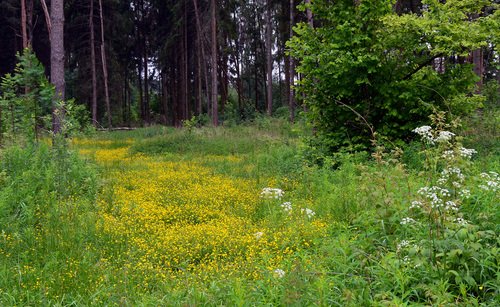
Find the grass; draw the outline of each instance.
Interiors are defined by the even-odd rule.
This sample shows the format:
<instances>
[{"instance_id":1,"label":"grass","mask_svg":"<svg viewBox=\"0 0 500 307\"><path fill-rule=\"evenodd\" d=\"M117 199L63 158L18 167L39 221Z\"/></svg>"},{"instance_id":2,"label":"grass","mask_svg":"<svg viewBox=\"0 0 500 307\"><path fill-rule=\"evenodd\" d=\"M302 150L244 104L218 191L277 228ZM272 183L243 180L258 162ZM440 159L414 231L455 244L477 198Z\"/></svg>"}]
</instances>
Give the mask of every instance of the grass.
<instances>
[{"instance_id":1,"label":"grass","mask_svg":"<svg viewBox=\"0 0 500 307\"><path fill-rule=\"evenodd\" d=\"M408 145L402 162L377 163L358 155L339 155L339 167L334 170L311 165L302 159L304 127L275 120L262 120L259 125L184 129L153 127L128 131L97 133L92 137L73 140L71 148L76 153L61 156L44 146L3 149L0 177L0 306L31 305L103 305L136 306L255 305L340 306L420 304L425 305L497 305L499 296L498 241L499 228L498 192L481 190L480 172L499 170L499 158L492 140L479 142L477 138L466 138L467 145L480 151L473 163L462 166L472 197L460 201L459 216L470 223L461 227L453 220L430 220L408 209L421 187L434 183L439 174L425 169L419 144ZM264 187L280 188L286 193L281 199L261 198L260 193ZM403 219L412 216L417 224L402 225ZM292 204L291 214L280 205L287 201ZM429 237L431 227L438 227L439 232ZM314 216L307 217L306 208L315 212Z\"/></svg>"}]
</instances>

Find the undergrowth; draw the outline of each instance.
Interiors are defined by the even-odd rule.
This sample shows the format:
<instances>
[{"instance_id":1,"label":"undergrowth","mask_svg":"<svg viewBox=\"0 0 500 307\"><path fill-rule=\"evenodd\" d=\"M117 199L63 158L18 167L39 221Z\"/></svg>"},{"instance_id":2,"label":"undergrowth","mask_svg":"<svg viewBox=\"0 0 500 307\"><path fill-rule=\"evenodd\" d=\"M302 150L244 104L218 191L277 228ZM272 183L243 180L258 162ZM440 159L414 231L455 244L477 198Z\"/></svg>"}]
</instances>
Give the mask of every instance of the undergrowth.
<instances>
[{"instance_id":1,"label":"undergrowth","mask_svg":"<svg viewBox=\"0 0 500 307\"><path fill-rule=\"evenodd\" d=\"M55 153L46 145L2 149L0 178L0 301L1 305L173 305L295 305L299 306L432 305L499 305L499 250L498 172L500 165L497 152L493 150L495 140L481 141L477 136L460 138L458 129L451 135L443 125L415 129L424 139L408 145L400 152L389 153L380 147L371 160L366 153L336 155L335 160L324 156L324 167L305 162L300 134L305 128L270 120L265 125L180 129L153 127L126 132L96 133L92 138L74 139L72 148L81 155L68 154L62 159L53 159ZM468 128L480 133L486 128L469 123Z\"/></svg>"}]
</instances>

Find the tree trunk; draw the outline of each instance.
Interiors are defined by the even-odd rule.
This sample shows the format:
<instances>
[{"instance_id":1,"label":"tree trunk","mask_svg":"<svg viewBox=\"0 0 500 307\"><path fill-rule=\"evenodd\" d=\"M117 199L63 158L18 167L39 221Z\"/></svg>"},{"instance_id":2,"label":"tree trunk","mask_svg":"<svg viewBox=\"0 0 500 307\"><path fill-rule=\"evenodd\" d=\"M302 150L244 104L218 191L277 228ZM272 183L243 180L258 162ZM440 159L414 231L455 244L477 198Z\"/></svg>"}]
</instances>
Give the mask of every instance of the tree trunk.
<instances>
[{"instance_id":1,"label":"tree trunk","mask_svg":"<svg viewBox=\"0 0 500 307\"><path fill-rule=\"evenodd\" d=\"M311 4L311 0L305 0L306 6L306 12L308 24L312 27L314 27L313 16L311 9L309 7Z\"/></svg>"},{"instance_id":2,"label":"tree trunk","mask_svg":"<svg viewBox=\"0 0 500 307\"><path fill-rule=\"evenodd\" d=\"M51 55L51 81L55 87L55 96L53 100L52 111L52 125L54 134L57 134L61 132L61 125L64 114L64 110L60 107L59 102L65 99L64 59L64 0L51 0L51 6L50 23L52 28L50 37Z\"/></svg>"},{"instance_id":3,"label":"tree trunk","mask_svg":"<svg viewBox=\"0 0 500 307\"><path fill-rule=\"evenodd\" d=\"M23 49L27 48L29 44L28 42L27 25L26 6L26 0L20 0L21 2L21 25L22 39L22 43Z\"/></svg>"},{"instance_id":4,"label":"tree trunk","mask_svg":"<svg viewBox=\"0 0 500 307\"><path fill-rule=\"evenodd\" d=\"M482 48L472 51L472 58L474 67L474 71L476 75L480 78L478 82L477 81L478 91L480 92L483 85L484 65L483 52Z\"/></svg>"},{"instance_id":5,"label":"tree trunk","mask_svg":"<svg viewBox=\"0 0 500 307\"><path fill-rule=\"evenodd\" d=\"M212 99L211 97L212 107L212 116L213 124L216 128L218 125L218 99L217 76L217 37L216 6L216 0L211 0L211 40L212 62L211 60L212 68L211 75L212 89L211 93Z\"/></svg>"},{"instance_id":6,"label":"tree trunk","mask_svg":"<svg viewBox=\"0 0 500 307\"><path fill-rule=\"evenodd\" d=\"M138 63L138 80L139 100L139 108L141 119L141 123L143 124L142 120L143 120L145 116L144 113L144 97L143 93L142 74L142 68L143 64L142 61L142 57L140 57Z\"/></svg>"},{"instance_id":7,"label":"tree trunk","mask_svg":"<svg viewBox=\"0 0 500 307\"><path fill-rule=\"evenodd\" d=\"M201 50L201 60L203 73L205 86L205 90L207 93L209 88L208 83L208 76L207 67L206 62L207 64L207 59L205 53L205 46L204 41L202 37L202 31L199 13L197 2L197 0L193 0L193 2L195 13L196 25L197 29L198 49ZM207 97L207 113L209 109L209 107L208 102L209 104L208 94Z\"/></svg>"},{"instance_id":8,"label":"tree trunk","mask_svg":"<svg viewBox=\"0 0 500 307\"><path fill-rule=\"evenodd\" d=\"M51 24L51 20L47 5L45 1L46 0L41 0L42 10L43 8L46 23L48 35L49 35L49 40L51 40L51 28L52 28Z\"/></svg>"},{"instance_id":9,"label":"tree trunk","mask_svg":"<svg viewBox=\"0 0 500 307\"><path fill-rule=\"evenodd\" d=\"M105 46L104 33L104 24L103 15L102 0L99 0L100 21L101 33L101 54L103 73L104 84L105 94L105 99L108 122L108 129L112 129L112 119L110 103L109 95L108 82L108 72L106 60Z\"/></svg>"},{"instance_id":10,"label":"tree trunk","mask_svg":"<svg viewBox=\"0 0 500 307\"><path fill-rule=\"evenodd\" d=\"M89 24L90 32L90 42L91 64L92 86L92 102L91 106L92 114L92 124L97 128L97 91L96 68L95 45L94 20L94 0L90 0Z\"/></svg>"},{"instance_id":11,"label":"tree trunk","mask_svg":"<svg viewBox=\"0 0 500 307\"><path fill-rule=\"evenodd\" d=\"M144 74L144 106L143 104L144 110L144 118L143 118L147 125L151 124L150 123L150 105L149 88L149 84L148 63L148 52L146 44L146 40L144 37L143 48L143 56L144 64L143 62Z\"/></svg>"},{"instance_id":12,"label":"tree trunk","mask_svg":"<svg viewBox=\"0 0 500 307\"><path fill-rule=\"evenodd\" d=\"M294 123L295 117L295 102L294 87L295 71L294 60L292 56L289 56L289 97L288 99L290 111L290 121ZM294 0L290 0L290 40L293 36L294 16L295 11L295 7Z\"/></svg>"},{"instance_id":13,"label":"tree trunk","mask_svg":"<svg viewBox=\"0 0 500 307\"><path fill-rule=\"evenodd\" d=\"M267 103L267 114L271 117L272 111L272 83L273 85L272 78L273 63L272 56L272 34L271 11L271 0L267 0L266 11L266 37L265 41L266 47L266 60L267 82L267 93L266 97Z\"/></svg>"}]
</instances>

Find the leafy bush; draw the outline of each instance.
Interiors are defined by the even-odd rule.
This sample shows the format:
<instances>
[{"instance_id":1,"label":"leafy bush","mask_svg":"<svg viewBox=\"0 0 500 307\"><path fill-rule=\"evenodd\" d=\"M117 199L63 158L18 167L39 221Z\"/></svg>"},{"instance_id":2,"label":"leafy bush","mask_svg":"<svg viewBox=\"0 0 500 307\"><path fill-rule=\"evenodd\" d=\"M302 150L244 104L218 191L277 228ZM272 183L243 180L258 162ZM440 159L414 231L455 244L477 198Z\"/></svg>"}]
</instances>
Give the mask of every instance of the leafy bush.
<instances>
[{"instance_id":1,"label":"leafy bush","mask_svg":"<svg viewBox=\"0 0 500 307\"><path fill-rule=\"evenodd\" d=\"M410 131L416 125L427 122L428 115L437 110L449 111L455 115L470 113L480 104L483 98L473 93L477 78L473 73L471 65L459 60L468 55L470 50L478 49L499 35L491 29L498 27L499 12L473 20L464 17L473 15L487 5L491 5L493 1L472 1L454 0L445 2L434 0L424 1L425 7L413 14L397 14L393 9L393 0L372 0L362 1L342 0L333 2L320 0L306 6L311 9L318 27L312 27L306 23L301 23L295 28L296 34L288 44L291 55L299 59L297 70L303 76L297 88L309 110L308 115L326 147L331 151L347 146L355 150L367 148L375 132L393 139L407 139L412 137ZM437 62L443 63L444 69L435 68Z\"/></svg>"}]
</instances>

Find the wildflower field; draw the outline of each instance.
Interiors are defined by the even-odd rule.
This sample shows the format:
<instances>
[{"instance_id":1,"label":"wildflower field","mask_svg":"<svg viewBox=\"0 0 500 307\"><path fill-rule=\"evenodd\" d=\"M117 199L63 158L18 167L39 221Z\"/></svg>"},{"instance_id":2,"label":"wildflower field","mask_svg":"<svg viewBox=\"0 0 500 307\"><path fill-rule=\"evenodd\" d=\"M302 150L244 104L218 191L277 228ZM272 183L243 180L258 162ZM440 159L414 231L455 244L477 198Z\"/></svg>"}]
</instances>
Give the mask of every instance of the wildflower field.
<instances>
[{"instance_id":1,"label":"wildflower field","mask_svg":"<svg viewBox=\"0 0 500 307\"><path fill-rule=\"evenodd\" d=\"M153 127L124 132L105 132L71 140L70 151L53 158L54 153L47 145L39 144L26 148L13 147L2 152L0 179L1 230L0 235L0 306L72 305L145 306L249 305L346 306L375 305L498 305L500 292L499 249L499 150L483 152L454 133L428 126L416 127L415 135L422 139L395 153L379 147L371 159L367 153L340 154L318 166L304 160L303 126L270 119L255 125L215 128L176 129Z\"/></svg>"}]
</instances>

